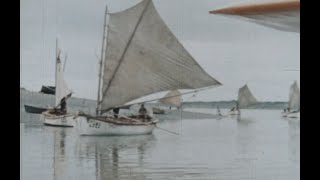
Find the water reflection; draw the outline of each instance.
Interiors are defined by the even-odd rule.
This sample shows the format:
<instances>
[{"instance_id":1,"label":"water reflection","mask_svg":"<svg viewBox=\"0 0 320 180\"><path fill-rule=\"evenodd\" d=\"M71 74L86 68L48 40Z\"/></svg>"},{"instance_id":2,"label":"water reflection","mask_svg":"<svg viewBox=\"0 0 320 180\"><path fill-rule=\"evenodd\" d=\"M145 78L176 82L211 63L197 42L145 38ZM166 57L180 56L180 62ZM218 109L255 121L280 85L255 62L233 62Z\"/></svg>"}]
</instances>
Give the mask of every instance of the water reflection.
<instances>
[{"instance_id":1,"label":"water reflection","mask_svg":"<svg viewBox=\"0 0 320 180\"><path fill-rule=\"evenodd\" d=\"M289 121L288 119L289 131L288 129L289 135L289 141L290 159L295 162L300 162L300 120L298 119L290 119Z\"/></svg>"},{"instance_id":2,"label":"water reflection","mask_svg":"<svg viewBox=\"0 0 320 180\"><path fill-rule=\"evenodd\" d=\"M96 179L100 180L111 179L125 179L129 177L131 178L134 177L140 179L145 179L142 171L145 165L145 157L149 150L155 145L156 139L154 135L144 135L146 136L118 137L120 136L108 137L79 137L76 144L77 152L79 157L86 158L94 158L96 163Z\"/></svg>"},{"instance_id":3,"label":"water reflection","mask_svg":"<svg viewBox=\"0 0 320 180\"><path fill-rule=\"evenodd\" d=\"M239 154L244 155L245 155L252 151L255 147L254 148L255 134L255 130L253 124L254 121L252 119L248 118L243 118L239 115L236 117L237 121L237 129L236 140L238 149L237 149Z\"/></svg>"},{"instance_id":4,"label":"water reflection","mask_svg":"<svg viewBox=\"0 0 320 180\"><path fill-rule=\"evenodd\" d=\"M68 163L66 157L65 151L66 149L65 145L66 145L65 139L66 135L66 130L63 128L54 128L53 130L52 128L53 134L53 139L54 137L53 146L54 151L53 154L53 174L54 180L58 180L67 179L67 178L68 166L67 168Z\"/></svg>"},{"instance_id":5,"label":"water reflection","mask_svg":"<svg viewBox=\"0 0 320 180\"><path fill-rule=\"evenodd\" d=\"M252 118L246 117L242 117L241 115L237 115L236 118L236 119L238 123L238 125L242 125L247 126L250 124L254 123L256 121Z\"/></svg>"},{"instance_id":6,"label":"water reflection","mask_svg":"<svg viewBox=\"0 0 320 180\"><path fill-rule=\"evenodd\" d=\"M210 119L205 119L200 121L192 120L179 120L162 122L161 127L171 130L177 129L184 133L179 136L175 136L159 130L155 131L155 135L124 137L86 137L78 136L73 128L68 129L60 128L45 127L40 123L34 123L36 119L24 119L30 124L25 124L23 135L23 179L57 179L61 180L68 179L86 180L125 179L233 179L299 179L300 171L299 161L300 145L300 122L292 120L281 121L278 111L257 111L245 113L235 119L226 118L226 120L217 121ZM252 119L246 118L247 114Z\"/></svg>"}]
</instances>

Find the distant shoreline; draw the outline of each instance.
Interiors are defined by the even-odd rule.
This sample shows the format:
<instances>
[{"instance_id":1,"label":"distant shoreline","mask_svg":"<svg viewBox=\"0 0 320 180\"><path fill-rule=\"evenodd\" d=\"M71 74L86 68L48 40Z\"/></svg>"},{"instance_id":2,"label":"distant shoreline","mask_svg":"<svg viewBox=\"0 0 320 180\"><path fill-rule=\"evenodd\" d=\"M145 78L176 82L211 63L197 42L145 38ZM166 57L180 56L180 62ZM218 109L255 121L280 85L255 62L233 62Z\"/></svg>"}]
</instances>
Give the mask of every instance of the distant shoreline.
<instances>
[{"instance_id":1,"label":"distant shoreline","mask_svg":"<svg viewBox=\"0 0 320 180\"><path fill-rule=\"evenodd\" d=\"M193 101L183 102L183 108L216 108L218 107L223 109L230 108L231 108L236 105L234 100L230 100L228 101ZM274 101L263 101L265 102L260 102L247 108L248 109L283 109L288 106L288 102ZM24 88L25 87L20 87L20 90L26 91L26 93L35 93L40 95L48 95L34 91L31 91ZM75 97L71 97L71 99L75 99L88 101L89 102L94 103L97 101L95 100L90 99ZM170 106L166 105L160 103L157 102L153 103L149 103L157 107L168 107ZM20 91L20 95L21 97L21 93ZM50 95L48 96L52 96L54 95Z\"/></svg>"},{"instance_id":2,"label":"distant shoreline","mask_svg":"<svg viewBox=\"0 0 320 180\"><path fill-rule=\"evenodd\" d=\"M198 101L196 102L184 102L183 105L184 107L195 108L216 108L218 107L222 109L229 108L227 109L234 107L235 105L235 101L221 101L203 102ZM271 102L258 102L258 103L247 108L245 109L283 109L288 106L288 103L286 102L273 102L269 101Z\"/></svg>"}]
</instances>

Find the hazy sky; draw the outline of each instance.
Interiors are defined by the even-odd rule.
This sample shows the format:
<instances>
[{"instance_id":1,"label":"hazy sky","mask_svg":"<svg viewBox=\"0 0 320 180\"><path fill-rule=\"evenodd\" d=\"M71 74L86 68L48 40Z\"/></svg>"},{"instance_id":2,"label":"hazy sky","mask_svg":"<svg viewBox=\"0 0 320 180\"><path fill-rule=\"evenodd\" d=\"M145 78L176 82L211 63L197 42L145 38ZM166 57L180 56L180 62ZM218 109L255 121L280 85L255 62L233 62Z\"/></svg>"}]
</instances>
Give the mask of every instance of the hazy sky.
<instances>
[{"instance_id":1,"label":"hazy sky","mask_svg":"<svg viewBox=\"0 0 320 180\"><path fill-rule=\"evenodd\" d=\"M258 100L265 101L288 101L289 86L296 80L300 83L300 34L280 31L241 20L207 13L208 11L228 5L249 1L237 0L153 0L160 15L180 41L201 66L212 76L224 84L219 87L199 93L193 98L184 97L185 100L215 101L236 99L238 88L247 83L249 87ZM96 99L98 71L98 57L101 50L104 10L107 4L110 12L122 11L136 4L141 0L20 0L20 46L21 50L20 69L20 85L30 90L39 91L42 85L54 85L55 39L59 36L59 46L63 52L63 57L67 52L67 58L65 77L69 87L75 92L74 96L87 98Z\"/></svg>"}]
</instances>

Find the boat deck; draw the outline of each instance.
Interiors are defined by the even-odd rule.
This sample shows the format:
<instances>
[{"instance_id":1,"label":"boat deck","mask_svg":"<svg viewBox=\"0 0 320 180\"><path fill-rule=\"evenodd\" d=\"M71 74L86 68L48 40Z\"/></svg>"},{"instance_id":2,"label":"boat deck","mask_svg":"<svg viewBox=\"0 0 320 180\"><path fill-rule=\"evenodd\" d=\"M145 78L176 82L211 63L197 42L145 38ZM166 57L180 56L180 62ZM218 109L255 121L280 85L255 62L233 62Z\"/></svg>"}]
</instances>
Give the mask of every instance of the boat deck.
<instances>
[{"instance_id":1,"label":"boat deck","mask_svg":"<svg viewBox=\"0 0 320 180\"><path fill-rule=\"evenodd\" d=\"M141 116L125 116L127 117L121 116L117 117L107 116L92 116L85 114L79 114L79 116L83 116L87 118L88 120L92 119L93 120L97 120L99 121L111 123L119 125L149 125L156 124L157 122L157 120L149 116L148 115L145 119Z\"/></svg>"}]
</instances>

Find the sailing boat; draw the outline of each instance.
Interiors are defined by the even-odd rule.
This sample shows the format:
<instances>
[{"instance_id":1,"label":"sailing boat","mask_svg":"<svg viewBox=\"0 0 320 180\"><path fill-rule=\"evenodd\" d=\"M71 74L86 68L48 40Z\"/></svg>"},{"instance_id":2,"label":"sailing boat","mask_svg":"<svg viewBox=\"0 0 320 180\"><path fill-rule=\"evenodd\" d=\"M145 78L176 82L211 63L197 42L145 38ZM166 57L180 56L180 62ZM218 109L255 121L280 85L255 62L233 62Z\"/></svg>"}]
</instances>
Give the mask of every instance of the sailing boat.
<instances>
[{"instance_id":1,"label":"sailing boat","mask_svg":"<svg viewBox=\"0 0 320 180\"><path fill-rule=\"evenodd\" d=\"M178 110L181 106L181 102L182 100L180 91L176 90L171 90L173 91L170 91L161 99L158 101L164 104L166 104L170 106L170 110L171 110L171 106L175 106ZM165 111L162 109L157 108L153 108L153 113L156 114L165 114Z\"/></svg>"},{"instance_id":2,"label":"sailing boat","mask_svg":"<svg viewBox=\"0 0 320 180\"><path fill-rule=\"evenodd\" d=\"M288 103L289 105L286 111L281 114L285 117L294 118L300 118L300 91L297 83L296 81L291 85L289 95L289 101Z\"/></svg>"},{"instance_id":3,"label":"sailing boat","mask_svg":"<svg viewBox=\"0 0 320 180\"><path fill-rule=\"evenodd\" d=\"M130 106L129 102L147 95L174 89L192 89L205 88L221 85L221 83L216 80L204 71L200 66L180 43L163 21L154 6L152 0L143 0L138 4L124 11L115 13L108 13L106 8L104 24L106 21L106 16L109 15L109 21L107 30L106 47L105 44L105 34L103 38L98 88L97 109L97 113L95 116L79 112L75 118L78 132L82 135L131 135L148 134L152 133L158 121L155 117L149 115L142 117L140 115L120 116L113 114L111 110L120 108L126 106Z\"/></svg>"},{"instance_id":4,"label":"sailing boat","mask_svg":"<svg viewBox=\"0 0 320 180\"><path fill-rule=\"evenodd\" d=\"M230 110L229 114L232 115L240 115L240 108L245 108L256 103L257 103L257 101L255 97L253 96L246 83L246 85L245 85L239 89L238 94L238 99L236 103L236 107L234 107Z\"/></svg>"},{"instance_id":5,"label":"sailing boat","mask_svg":"<svg viewBox=\"0 0 320 180\"><path fill-rule=\"evenodd\" d=\"M57 107L62 106L63 101L65 101L70 97L71 97L72 93L68 88L65 81L64 80L63 75L63 71L61 67L60 52L60 51L56 46L56 71L55 84L56 88L55 101L55 107L49 109L41 114L40 118L42 119L45 125L55 126L68 127L73 127L74 125L74 118L73 120L74 115L73 114L57 110Z\"/></svg>"},{"instance_id":6,"label":"sailing boat","mask_svg":"<svg viewBox=\"0 0 320 180\"><path fill-rule=\"evenodd\" d=\"M181 102L182 100L180 91L176 90L175 90L168 92L163 99L160 100L160 102L165 104L172 105L178 108L182 107L181 106Z\"/></svg>"}]
</instances>

